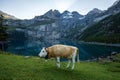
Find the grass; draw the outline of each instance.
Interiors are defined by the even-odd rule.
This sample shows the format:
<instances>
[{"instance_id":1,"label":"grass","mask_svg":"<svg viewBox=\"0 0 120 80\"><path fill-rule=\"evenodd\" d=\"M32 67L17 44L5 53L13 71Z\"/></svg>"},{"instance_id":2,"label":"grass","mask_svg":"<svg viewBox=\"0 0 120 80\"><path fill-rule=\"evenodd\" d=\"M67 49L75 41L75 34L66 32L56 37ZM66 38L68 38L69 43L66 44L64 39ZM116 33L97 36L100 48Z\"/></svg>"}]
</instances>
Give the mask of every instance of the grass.
<instances>
[{"instance_id":1,"label":"grass","mask_svg":"<svg viewBox=\"0 0 120 80\"><path fill-rule=\"evenodd\" d=\"M0 52L0 80L120 80L120 75L119 77L120 72L120 68L117 64L118 70L119 71L111 71L111 67L112 68L114 67L112 63L100 64L101 63L91 62L84 62L76 63L75 68L74 70L68 69L65 68L67 64L67 62L61 62L61 67L60 69L56 68L55 60L48 60L48 62L44 62L46 61L37 57L32 57L26 58L22 56L14 55L9 54L11 53Z\"/></svg>"}]
</instances>

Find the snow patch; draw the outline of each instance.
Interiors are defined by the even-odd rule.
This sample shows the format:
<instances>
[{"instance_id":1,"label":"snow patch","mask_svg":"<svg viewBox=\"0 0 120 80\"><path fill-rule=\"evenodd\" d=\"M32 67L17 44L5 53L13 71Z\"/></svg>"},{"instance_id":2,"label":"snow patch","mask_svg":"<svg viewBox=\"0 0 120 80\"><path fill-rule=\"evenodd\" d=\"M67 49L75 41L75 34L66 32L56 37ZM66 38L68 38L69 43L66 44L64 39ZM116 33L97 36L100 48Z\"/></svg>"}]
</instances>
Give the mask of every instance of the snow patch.
<instances>
[{"instance_id":1,"label":"snow patch","mask_svg":"<svg viewBox=\"0 0 120 80\"><path fill-rule=\"evenodd\" d=\"M73 18L73 14L72 13L68 13L64 15L63 18L66 19Z\"/></svg>"}]
</instances>

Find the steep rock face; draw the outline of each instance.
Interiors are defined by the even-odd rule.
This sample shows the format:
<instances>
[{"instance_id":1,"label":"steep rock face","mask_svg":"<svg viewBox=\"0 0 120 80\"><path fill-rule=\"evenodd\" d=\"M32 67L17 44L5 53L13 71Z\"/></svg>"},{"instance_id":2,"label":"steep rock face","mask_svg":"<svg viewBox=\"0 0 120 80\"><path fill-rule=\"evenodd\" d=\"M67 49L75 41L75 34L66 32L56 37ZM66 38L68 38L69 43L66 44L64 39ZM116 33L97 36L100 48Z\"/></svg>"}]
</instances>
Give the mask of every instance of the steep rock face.
<instances>
[{"instance_id":1,"label":"steep rock face","mask_svg":"<svg viewBox=\"0 0 120 80\"><path fill-rule=\"evenodd\" d=\"M60 12L57 10L50 10L44 14L44 16L50 18L54 19L58 19L60 16Z\"/></svg>"},{"instance_id":2,"label":"steep rock face","mask_svg":"<svg viewBox=\"0 0 120 80\"><path fill-rule=\"evenodd\" d=\"M60 33L57 32L59 28L58 27L57 23L53 23L49 24L39 25L34 27L34 26L30 28L32 29L27 29L27 32L29 36L35 37L41 39L43 38L48 39L59 39L60 37Z\"/></svg>"}]
</instances>

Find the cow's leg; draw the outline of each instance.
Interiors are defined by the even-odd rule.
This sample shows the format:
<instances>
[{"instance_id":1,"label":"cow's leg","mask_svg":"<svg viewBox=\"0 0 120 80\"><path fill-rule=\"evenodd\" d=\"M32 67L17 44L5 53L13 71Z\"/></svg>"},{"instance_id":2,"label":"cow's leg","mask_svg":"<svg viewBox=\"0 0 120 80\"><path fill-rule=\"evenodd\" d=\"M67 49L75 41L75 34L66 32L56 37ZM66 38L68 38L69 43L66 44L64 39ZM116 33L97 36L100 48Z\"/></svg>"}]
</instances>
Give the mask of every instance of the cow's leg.
<instances>
[{"instance_id":1,"label":"cow's leg","mask_svg":"<svg viewBox=\"0 0 120 80\"><path fill-rule=\"evenodd\" d=\"M69 58L68 63L66 68L69 68L70 67L71 59L70 60Z\"/></svg>"},{"instance_id":2,"label":"cow's leg","mask_svg":"<svg viewBox=\"0 0 120 80\"><path fill-rule=\"evenodd\" d=\"M76 55L76 49L72 56L72 65L73 63L72 67L72 71L74 68Z\"/></svg>"},{"instance_id":3,"label":"cow's leg","mask_svg":"<svg viewBox=\"0 0 120 80\"><path fill-rule=\"evenodd\" d=\"M75 62L75 58L73 56L72 61L73 66L72 64L72 71L74 68Z\"/></svg>"},{"instance_id":4,"label":"cow's leg","mask_svg":"<svg viewBox=\"0 0 120 80\"><path fill-rule=\"evenodd\" d=\"M57 57L57 67L60 68L60 57Z\"/></svg>"}]
</instances>

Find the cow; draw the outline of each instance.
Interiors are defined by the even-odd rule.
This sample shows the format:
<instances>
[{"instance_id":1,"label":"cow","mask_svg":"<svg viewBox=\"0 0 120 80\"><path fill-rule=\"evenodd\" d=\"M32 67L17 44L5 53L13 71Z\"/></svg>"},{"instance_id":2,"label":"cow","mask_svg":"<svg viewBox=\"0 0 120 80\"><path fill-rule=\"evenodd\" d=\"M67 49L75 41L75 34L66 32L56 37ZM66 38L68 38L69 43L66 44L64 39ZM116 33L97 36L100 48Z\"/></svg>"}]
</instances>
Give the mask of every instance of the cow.
<instances>
[{"instance_id":1,"label":"cow","mask_svg":"<svg viewBox=\"0 0 120 80\"><path fill-rule=\"evenodd\" d=\"M77 61L79 61L79 59L78 48L73 46L64 45L60 44L56 44L58 45L54 45L47 48L43 47L41 51L38 55L39 57L47 59L54 58L55 58L57 63L57 67L60 68L60 58L67 58L68 59L68 63L66 68L69 68L70 66L71 60L72 62L72 69L73 71L74 67L76 57L77 57Z\"/></svg>"}]
</instances>

